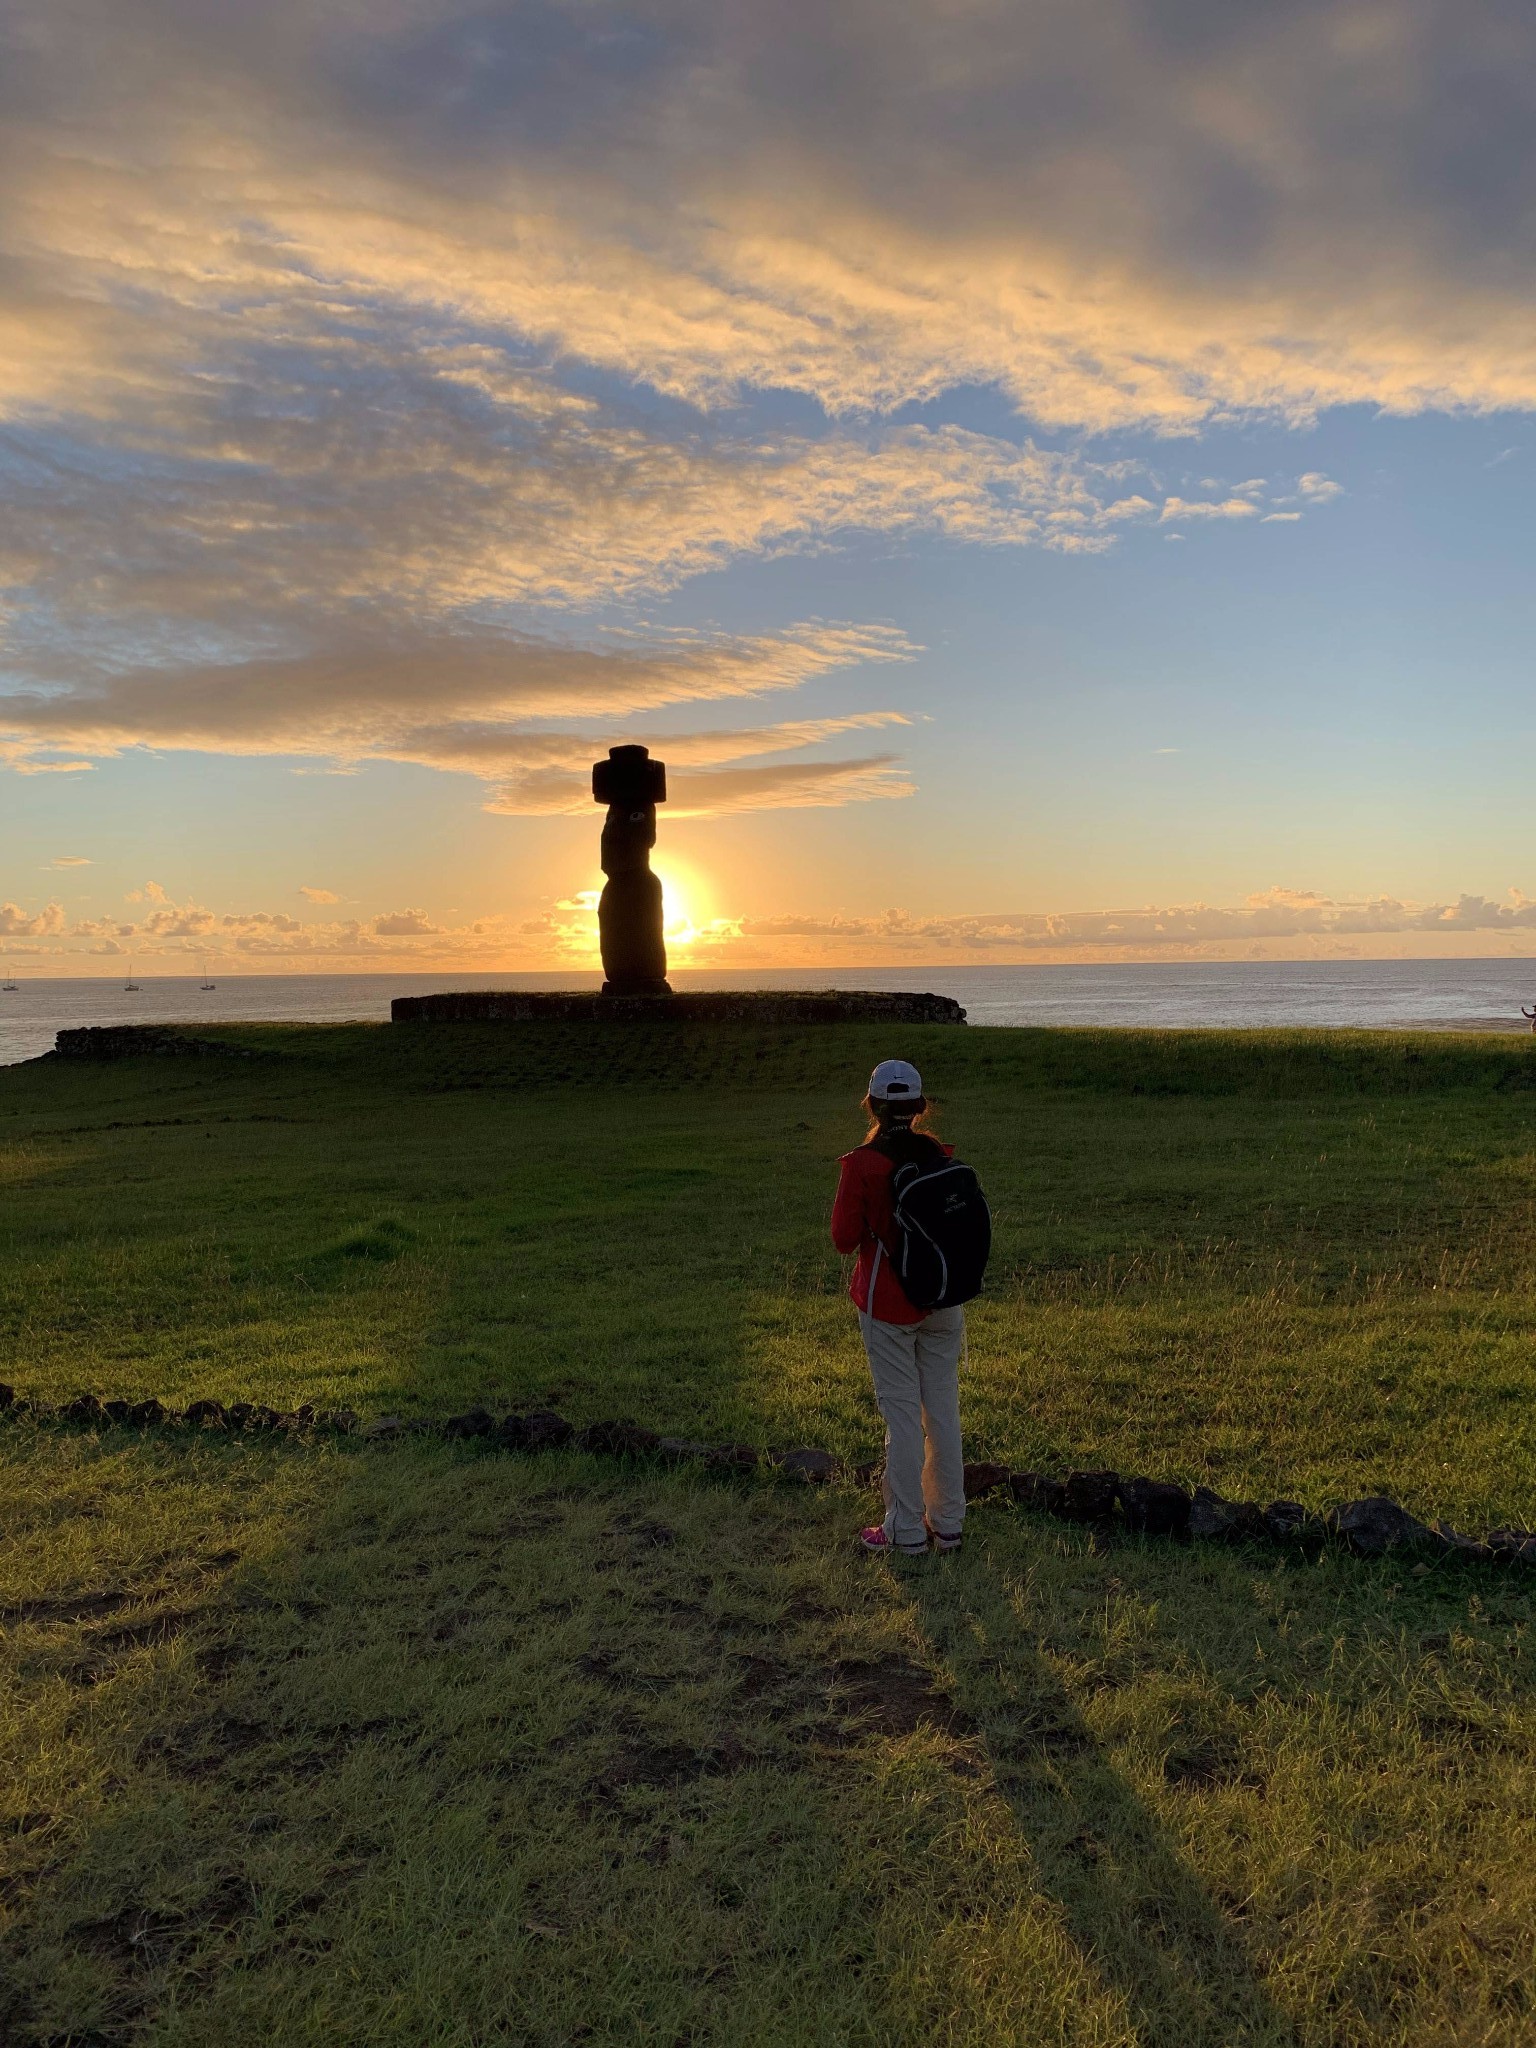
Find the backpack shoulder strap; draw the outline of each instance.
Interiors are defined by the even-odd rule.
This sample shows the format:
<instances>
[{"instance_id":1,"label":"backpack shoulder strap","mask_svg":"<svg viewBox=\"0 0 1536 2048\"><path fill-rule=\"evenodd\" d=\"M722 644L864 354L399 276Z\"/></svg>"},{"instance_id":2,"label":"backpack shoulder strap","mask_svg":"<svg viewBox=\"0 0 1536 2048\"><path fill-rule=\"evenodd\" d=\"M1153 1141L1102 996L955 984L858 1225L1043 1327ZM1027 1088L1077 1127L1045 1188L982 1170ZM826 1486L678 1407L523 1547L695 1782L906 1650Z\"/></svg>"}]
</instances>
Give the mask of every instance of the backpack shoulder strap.
<instances>
[{"instance_id":1,"label":"backpack shoulder strap","mask_svg":"<svg viewBox=\"0 0 1536 2048\"><path fill-rule=\"evenodd\" d=\"M906 1130L869 1141L869 1148L890 1159L894 1168L911 1164L923 1169L947 1163L948 1157L942 1144L927 1134Z\"/></svg>"}]
</instances>

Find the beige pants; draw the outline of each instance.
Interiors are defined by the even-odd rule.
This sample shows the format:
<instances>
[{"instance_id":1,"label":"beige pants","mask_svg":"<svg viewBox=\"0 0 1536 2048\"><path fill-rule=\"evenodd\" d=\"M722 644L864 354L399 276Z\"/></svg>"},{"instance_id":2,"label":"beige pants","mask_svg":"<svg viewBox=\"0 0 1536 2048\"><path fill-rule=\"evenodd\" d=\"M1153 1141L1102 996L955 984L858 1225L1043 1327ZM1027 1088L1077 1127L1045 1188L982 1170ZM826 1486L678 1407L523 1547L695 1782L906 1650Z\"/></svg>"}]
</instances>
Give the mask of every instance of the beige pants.
<instances>
[{"instance_id":1,"label":"beige pants","mask_svg":"<svg viewBox=\"0 0 1536 2048\"><path fill-rule=\"evenodd\" d=\"M887 1511L883 1525L892 1543L902 1548L921 1548L925 1542L924 1518L941 1535L959 1535L964 1522L965 1503L958 1393L959 1363L964 1335L963 1307L937 1310L915 1325L896 1325L861 1316L860 1323L880 1412L886 1424L886 1454L883 1487Z\"/></svg>"}]
</instances>

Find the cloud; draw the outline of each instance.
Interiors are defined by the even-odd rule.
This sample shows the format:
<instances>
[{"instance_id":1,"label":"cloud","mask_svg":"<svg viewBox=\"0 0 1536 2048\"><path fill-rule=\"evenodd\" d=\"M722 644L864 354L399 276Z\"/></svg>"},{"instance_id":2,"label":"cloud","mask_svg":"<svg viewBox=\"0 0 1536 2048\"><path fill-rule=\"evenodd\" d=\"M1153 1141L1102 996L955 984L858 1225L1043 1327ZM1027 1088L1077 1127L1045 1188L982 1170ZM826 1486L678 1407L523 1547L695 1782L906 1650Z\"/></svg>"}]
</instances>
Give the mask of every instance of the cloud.
<instances>
[{"instance_id":1,"label":"cloud","mask_svg":"<svg viewBox=\"0 0 1536 2048\"><path fill-rule=\"evenodd\" d=\"M50 864L55 868L76 868L93 864L89 857L77 856L56 856Z\"/></svg>"},{"instance_id":2,"label":"cloud","mask_svg":"<svg viewBox=\"0 0 1536 2048\"><path fill-rule=\"evenodd\" d=\"M388 639L358 639L306 657L131 671L60 689L0 693L0 722L39 745L55 745L61 733L105 756L136 746L334 759L407 761L478 776L497 783L492 810L544 812L589 808L589 763L619 737L644 738L682 767L711 766L814 745L861 730L905 723L899 714L879 712L742 729L658 734L616 725L674 705L703 705L788 691L849 664L907 660L914 647L894 629L814 621L756 638L681 633L590 648L507 633L398 632ZM786 803L802 804L818 779L825 802L896 793L884 755L824 765L818 776L781 777ZM733 784L694 776L692 801L720 808L763 807L775 776ZM541 731L529 723L574 712L608 719L608 736Z\"/></svg>"},{"instance_id":3,"label":"cloud","mask_svg":"<svg viewBox=\"0 0 1536 2048\"><path fill-rule=\"evenodd\" d=\"M442 928L431 923L423 909L408 909L380 916L373 921L372 931L378 937L410 937L439 935Z\"/></svg>"},{"instance_id":4,"label":"cloud","mask_svg":"<svg viewBox=\"0 0 1536 2048\"><path fill-rule=\"evenodd\" d=\"M1530 275L1509 257L1530 214L1526 141L1536 24L1510 0L1473 9L1313 0L1302 10L1117 0L1032 8L792 0L777 8L388 0L375 7L170 0L13 0L0 31L8 120L0 167L0 588L9 686L0 708L0 760L21 774L72 773L132 745L291 755L297 761L428 760L509 746L495 804L540 796L510 738L518 719L606 720L775 688L892 652L877 626L803 629L746 640L581 648L559 620L750 557L826 547L851 534L1091 553L1139 526L1283 521L1342 492L1318 471L1279 494L1258 478L1163 498L1136 463L1042 445L1043 431L1172 435L1256 416L1301 423L1344 403L1402 412L1536 406ZM804 802L810 789L892 793L875 756L799 774L722 762L701 803ZM977 434L941 410L973 387L1001 394L1025 421L1016 434Z\"/></svg>"},{"instance_id":5,"label":"cloud","mask_svg":"<svg viewBox=\"0 0 1536 2048\"><path fill-rule=\"evenodd\" d=\"M1476 945L1498 940L1523 952L1536 952L1536 902L1512 888L1502 902L1469 893L1445 904L1419 904L1390 897L1343 899L1278 887L1250 896L1240 907L1200 903L1112 910L916 916L896 908L874 915L747 917L734 921L725 957L771 959L777 946L824 959L909 959L915 962L1146 960L1189 958L1304 957L1346 950L1376 950L1399 955L1434 951L1434 941L1470 937Z\"/></svg>"},{"instance_id":6,"label":"cloud","mask_svg":"<svg viewBox=\"0 0 1536 2048\"><path fill-rule=\"evenodd\" d=\"M1187 519L1203 520L1220 519L1246 519L1255 516L1258 508L1249 498L1233 496L1221 501L1189 501L1177 496L1170 496L1161 507L1160 519L1165 522Z\"/></svg>"},{"instance_id":7,"label":"cloud","mask_svg":"<svg viewBox=\"0 0 1536 2048\"><path fill-rule=\"evenodd\" d=\"M334 904L340 900L336 892L323 888L306 885L300 885L298 893L311 903L318 905Z\"/></svg>"},{"instance_id":8,"label":"cloud","mask_svg":"<svg viewBox=\"0 0 1536 2048\"><path fill-rule=\"evenodd\" d=\"M768 11L675 0L665 8L536 9L454 0L326 12L268 0L241 15L190 0L81 0L63 16L45 0L20 0L13 14L12 74L27 84L8 180L16 266L2 355L32 402L106 406L157 375L160 297L201 341L229 302L277 335L294 334L293 311L388 304L498 332L706 405L755 389L797 389L836 412L892 406L970 382L998 386L1035 418L1065 425L1183 427L1236 409L1304 416L1332 403L1493 406L1530 403L1536 366L1523 280L1507 255L1527 203L1524 143L1536 37L1514 0L1476 10L1318 0L1301 11L1089 0L1069 11L798 0Z\"/></svg>"},{"instance_id":9,"label":"cloud","mask_svg":"<svg viewBox=\"0 0 1536 2048\"><path fill-rule=\"evenodd\" d=\"M1348 898L1276 885L1233 905L1194 903L1104 909L915 915L905 910L721 915L696 926L676 920L668 930L674 965L877 964L950 965L1043 961L1305 958L1371 953L1387 957L1474 955L1483 950L1536 959L1536 899L1513 887L1497 899L1473 892L1430 904L1389 896ZM529 917L525 910L453 925L436 923L418 906L367 917L307 923L275 910L216 910L196 902L155 904L137 921L105 917L68 922L57 903L30 914L14 904L0 905L0 937L36 940L43 955L61 962L132 951L136 960L244 957L282 964L355 962L461 971L596 966L595 892L583 892Z\"/></svg>"},{"instance_id":10,"label":"cloud","mask_svg":"<svg viewBox=\"0 0 1536 2048\"><path fill-rule=\"evenodd\" d=\"M35 913L27 913L13 901L0 902L0 937L13 938L45 938L57 936L65 930L65 916L61 905L52 901Z\"/></svg>"}]
</instances>

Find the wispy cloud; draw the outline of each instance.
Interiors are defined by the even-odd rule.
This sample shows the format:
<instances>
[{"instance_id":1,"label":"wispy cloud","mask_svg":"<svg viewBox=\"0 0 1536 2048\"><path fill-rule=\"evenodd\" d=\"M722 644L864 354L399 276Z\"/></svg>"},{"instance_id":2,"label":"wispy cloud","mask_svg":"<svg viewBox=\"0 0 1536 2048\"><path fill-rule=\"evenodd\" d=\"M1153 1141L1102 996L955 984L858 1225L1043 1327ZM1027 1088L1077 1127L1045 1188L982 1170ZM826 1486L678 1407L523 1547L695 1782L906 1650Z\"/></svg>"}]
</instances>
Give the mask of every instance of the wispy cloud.
<instances>
[{"instance_id":1,"label":"wispy cloud","mask_svg":"<svg viewBox=\"0 0 1536 2048\"><path fill-rule=\"evenodd\" d=\"M813 622L755 639L682 633L591 648L503 633L398 633L386 641L370 637L306 657L110 674L73 688L0 693L0 721L23 743L52 748L65 741L104 757L137 746L332 759L409 761L477 776L495 785L489 808L540 813L589 808L589 762L617 737L645 738L680 767L676 803L686 810L760 808L780 789L785 805L844 802L907 792L889 754L803 765L792 775L771 767L723 776L724 765L813 747L856 733L906 723L900 714L880 712L745 728L658 733L627 722L679 705L701 706L788 691L849 664L906 660L912 644L892 629ZM605 728L581 734L540 729L537 721L572 715L603 717Z\"/></svg>"},{"instance_id":2,"label":"wispy cloud","mask_svg":"<svg viewBox=\"0 0 1536 2048\"><path fill-rule=\"evenodd\" d=\"M777 689L902 652L899 637L871 623L647 646L585 645L572 614L751 557L827 547L852 534L1092 553L1141 526L1194 546L1221 522L1289 523L1341 495L1326 475L1156 489L1145 466L1042 445L1042 429L1180 435L1250 416L1302 422L1344 403L1404 412L1536 406L1536 338L1528 278L1509 261L1510 221L1524 218L1536 31L1519 12L1320 0L1303 11L1093 0L1065 9L791 0L779 7L520 7L507 0L390 0L317 9L301 0L14 0L0 29L11 117L0 165L0 572L7 687L0 704L0 763L22 774L71 774L134 745L287 755L299 764L413 759L486 777L497 809L564 809L570 763L541 758L523 727L544 718L600 724ZM911 781L886 753L784 765L745 754L680 766L680 802L715 810L898 795ZM1029 424L1008 436L944 421L943 401L976 386L1002 395Z\"/></svg>"}]
</instances>

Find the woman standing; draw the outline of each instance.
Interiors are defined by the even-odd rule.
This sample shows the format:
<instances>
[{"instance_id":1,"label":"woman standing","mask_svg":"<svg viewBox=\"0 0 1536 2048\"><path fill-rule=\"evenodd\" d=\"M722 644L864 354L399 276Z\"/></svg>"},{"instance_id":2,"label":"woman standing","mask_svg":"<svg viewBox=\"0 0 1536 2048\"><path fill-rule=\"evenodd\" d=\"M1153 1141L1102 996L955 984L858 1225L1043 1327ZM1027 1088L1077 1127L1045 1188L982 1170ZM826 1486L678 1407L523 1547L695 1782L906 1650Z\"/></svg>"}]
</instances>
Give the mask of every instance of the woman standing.
<instances>
[{"instance_id":1,"label":"woman standing","mask_svg":"<svg viewBox=\"0 0 1536 2048\"><path fill-rule=\"evenodd\" d=\"M919 1129L928 1106L917 1069L903 1060L886 1060L875 1067L863 1105L873 1119L864 1144L843 1157L830 1230L839 1253L859 1253L849 1293L858 1309L878 1406L886 1426L883 1524L862 1530L859 1541L871 1554L949 1552L960 1549L965 1506L958 1391L959 1362L964 1338L964 1307L918 1308L906 1296L891 1257L894 1224L892 1176L908 1159L930 1167L951 1158L953 1150Z\"/></svg>"}]
</instances>

